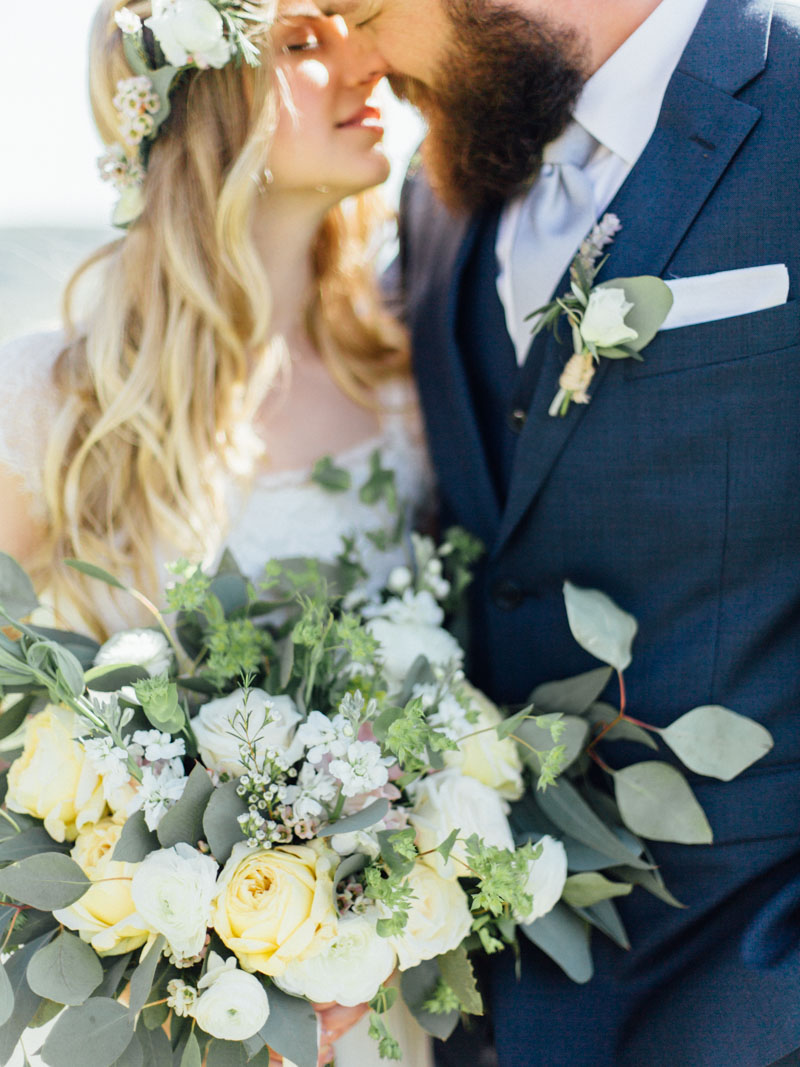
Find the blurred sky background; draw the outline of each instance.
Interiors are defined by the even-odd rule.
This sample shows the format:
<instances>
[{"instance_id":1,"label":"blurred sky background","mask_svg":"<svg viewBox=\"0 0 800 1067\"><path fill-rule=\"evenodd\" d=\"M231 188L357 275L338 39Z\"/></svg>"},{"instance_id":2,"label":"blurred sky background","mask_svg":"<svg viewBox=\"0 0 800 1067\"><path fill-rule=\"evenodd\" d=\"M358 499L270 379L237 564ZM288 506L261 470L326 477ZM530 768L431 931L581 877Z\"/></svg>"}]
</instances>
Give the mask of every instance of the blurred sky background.
<instances>
[{"instance_id":1,"label":"blurred sky background","mask_svg":"<svg viewBox=\"0 0 800 1067\"><path fill-rule=\"evenodd\" d=\"M99 179L95 160L103 149L91 120L86 83L88 33L97 0L36 0L35 4L2 0L3 26L0 35L0 97L3 101L3 135L0 150L0 342L32 329L47 328L57 323L59 292L69 274L87 252L116 233L108 224L114 201L114 191ZM393 101L389 108L387 149L394 163L388 192L396 200L407 161L423 134L417 115Z\"/></svg>"}]
</instances>

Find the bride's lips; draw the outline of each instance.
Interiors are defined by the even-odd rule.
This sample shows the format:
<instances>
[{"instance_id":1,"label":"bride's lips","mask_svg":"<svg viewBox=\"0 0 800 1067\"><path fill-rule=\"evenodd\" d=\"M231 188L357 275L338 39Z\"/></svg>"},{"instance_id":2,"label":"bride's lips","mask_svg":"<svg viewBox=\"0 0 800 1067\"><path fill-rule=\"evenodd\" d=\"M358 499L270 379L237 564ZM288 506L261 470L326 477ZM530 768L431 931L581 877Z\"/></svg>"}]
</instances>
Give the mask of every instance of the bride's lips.
<instances>
[{"instance_id":1,"label":"bride's lips","mask_svg":"<svg viewBox=\"0 0 800 1067\"><path fill-rule=\"evenodd\" d=\"M337 123L337 129L368 129L381 134L383 133L382 119L381 112L377 107L369 105L364 105L348 118L341 122Z\"/></svg>"}]
</instances>

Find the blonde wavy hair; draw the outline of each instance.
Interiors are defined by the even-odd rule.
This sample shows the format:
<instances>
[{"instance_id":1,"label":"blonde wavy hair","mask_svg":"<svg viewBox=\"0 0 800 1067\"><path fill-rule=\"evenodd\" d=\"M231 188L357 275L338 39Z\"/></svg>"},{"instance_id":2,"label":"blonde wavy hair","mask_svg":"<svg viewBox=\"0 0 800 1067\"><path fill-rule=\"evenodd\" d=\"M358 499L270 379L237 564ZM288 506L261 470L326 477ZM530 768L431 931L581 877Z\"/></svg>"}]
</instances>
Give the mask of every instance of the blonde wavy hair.
<instances>
[{"instance_id":1,"label":"blonde wavy hair","mask_svg":"<svg viewBox=\"0 0 800 1067\"><path fill-rule=\"evenodd\" d=\"M68 341L55 370L65 401L50 432L44 475L49 528L33 566L34 581L52 590L57 609L65 599L93 631L104 636L103 621L95 606L98 586L62 563L71 556L90 561L134 582L152 596L159 588L155 545L174 545L183 555L201 562L222 543L226 522L223 475L237 468L242 448L240 432L286 370L286 355L270 344L271 290L249 231L256 198L269 194L257 180L266 170L278 112L278 91L268 34L259 39L262 66L190 72L171 93L172 114L151 148L142 216L124 236L100 249L77 271L64 294ZM377 210L367 193L330 211L318 235L315 251L316 291L307 316L309 332L337 383L360 402L371 403L376 384L408 368L405 332L381 307L371 262ZM90 51L90 88L95 120L106 143L120 139L113 100L118 79L131 76L114 16L126 0L104 0L94 20ZM80 281L100 271L98 294L76 328L74 306ZM151 13L148 0L135 0L127 5L144 19ZM261 0L274 11L276 0Z\"/></svg>"}]
</instances>

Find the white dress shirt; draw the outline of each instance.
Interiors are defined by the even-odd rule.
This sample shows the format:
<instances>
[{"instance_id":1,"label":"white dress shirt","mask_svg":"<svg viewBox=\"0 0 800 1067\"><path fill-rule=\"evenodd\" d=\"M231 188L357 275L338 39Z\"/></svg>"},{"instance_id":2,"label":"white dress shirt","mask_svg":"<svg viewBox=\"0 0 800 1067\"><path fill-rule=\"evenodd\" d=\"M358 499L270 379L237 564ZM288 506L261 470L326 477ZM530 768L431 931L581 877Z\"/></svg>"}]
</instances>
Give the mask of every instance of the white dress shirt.
<instances>
[{"instance_id":1,"label":"white dress shirt","mask_svg":"<svg viewBox=\"0 0 800 1067\"><path fill-rule=\"evenodd\" d=\"M707 0L661 0L657 8L586 83L573 112L574 119L598 141L598 146L584 168L594 191L596 219L601 217L635 165L655 130L667 87L705 6ZM497 287L504 308L507 325L520 365L524 362L530 343L530 323L520 328L521 317L515 311L511 275L511 251L524 205L536 188L535 183L532 190L510 202L502 214L495 248L499 267ZM556 255L548 267L552 274L550 298L572 259L563 262ZM543 263L548 261L548 248L545 244L537 253ZM525 315L537 305L521 310Z\"/></svg>"}]
</instances>

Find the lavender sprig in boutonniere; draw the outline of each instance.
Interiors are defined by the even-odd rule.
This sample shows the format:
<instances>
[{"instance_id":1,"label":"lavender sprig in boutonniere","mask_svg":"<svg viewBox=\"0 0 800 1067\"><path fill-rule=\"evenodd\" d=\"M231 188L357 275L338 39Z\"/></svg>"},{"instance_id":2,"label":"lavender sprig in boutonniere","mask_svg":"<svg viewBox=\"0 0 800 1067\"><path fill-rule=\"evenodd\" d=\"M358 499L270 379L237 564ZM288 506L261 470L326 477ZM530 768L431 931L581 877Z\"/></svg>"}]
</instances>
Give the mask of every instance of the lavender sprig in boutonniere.
<instances>
[{"instance_id":1,"label":"lavender sprig in boutonniere","mask_svg":"<svg viewBox=\"0 0 800 1067\"><path fill-rule=\"evenodd\" d=\"M651 276L615 279L595 285L595 279L609 257L602 253L622 226L614 214L605 214L582 244L570 268L570 291L531 313L528 319L540 316L532 331L533 337L545 328L553 330L557 337L560 318L565 316L572 330L573 354L567 362L559 379L559 388L549 409L550 416L566 415L571 402L587 404L590 398L588 392L601 357L616 360L630 358L641 360L640 352L649 344L664 322L674 301L671 291L661 279Z\"/></svg>"}]
</instances>

